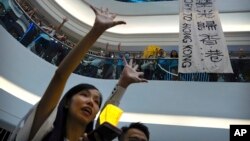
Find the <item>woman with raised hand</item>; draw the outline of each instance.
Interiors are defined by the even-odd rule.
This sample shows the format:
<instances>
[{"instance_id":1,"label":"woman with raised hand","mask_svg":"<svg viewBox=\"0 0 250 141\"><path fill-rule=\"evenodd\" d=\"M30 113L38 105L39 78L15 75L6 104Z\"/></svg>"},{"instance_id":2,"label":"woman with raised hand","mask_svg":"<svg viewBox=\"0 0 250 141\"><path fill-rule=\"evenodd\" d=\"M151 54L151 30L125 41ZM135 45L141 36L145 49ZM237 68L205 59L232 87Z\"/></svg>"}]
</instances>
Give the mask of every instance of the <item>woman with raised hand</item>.
<instances>
[{"instance_id":1,"label":"woman with raised hand","mask_svg":"<svg viewBox=\"0 0 250 141\"><path fill-rule=\"evenodd\" d=\"M126 23L123 21L114 21L115 15L107 10L101 10L91 6L96 16L95 22L92 28L86 36L80 40L77 46L73 48L60 64L57 69L39 103L35 105L23 119L13 133L9 140L14 141L71 141L88 140L86 134L93 130L93 121L100 108L102 101L102 96L98 89L94 86L89 84L80 84L73 87L65 94L61 100L60 99L66 83L70 75L79 64L79 63L90 48L102 33L108 29L117 25L124 24ZM140 77L143 73L136 71L136 67L134 68L126 63L126 65L118 84L114 90L108 103L120 102L119 101L129 84L140 82L146 82L146 80Z\"/></svg>"}]
</instances>

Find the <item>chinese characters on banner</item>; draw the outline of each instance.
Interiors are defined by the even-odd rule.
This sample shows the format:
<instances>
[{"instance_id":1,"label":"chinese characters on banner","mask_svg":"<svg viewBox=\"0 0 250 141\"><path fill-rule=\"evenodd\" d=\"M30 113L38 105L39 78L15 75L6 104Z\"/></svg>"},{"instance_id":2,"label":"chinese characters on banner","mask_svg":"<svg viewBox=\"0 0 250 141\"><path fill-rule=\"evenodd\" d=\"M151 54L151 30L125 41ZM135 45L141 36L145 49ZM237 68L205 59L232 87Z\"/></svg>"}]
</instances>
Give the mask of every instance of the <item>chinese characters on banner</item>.
<instances>
[{"instance_id":1,"label":"chinese characters on banner","mask_svg":"<svg viewBox=\"0 0 250 141\"><path fill-rule=\"evenodd\" d=\"M193 73L197 72L220 73L233 73L227 47L218 14L218 12L215 7L215 0L180 0L180 19L179 52L179 65L178 67L179 73Z\"/></svg>"}]
</instances>

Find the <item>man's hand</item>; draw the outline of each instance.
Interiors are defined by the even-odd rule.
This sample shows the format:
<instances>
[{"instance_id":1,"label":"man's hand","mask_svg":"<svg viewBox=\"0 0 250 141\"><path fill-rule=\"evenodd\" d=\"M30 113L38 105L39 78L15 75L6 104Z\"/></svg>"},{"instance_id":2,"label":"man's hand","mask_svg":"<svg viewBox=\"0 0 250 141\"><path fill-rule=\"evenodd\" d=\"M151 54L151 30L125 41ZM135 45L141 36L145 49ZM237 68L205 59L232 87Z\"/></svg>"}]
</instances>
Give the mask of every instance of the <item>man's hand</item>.
<instances>
[{"instance_id":1,"label":"man's hand","mask_svg":"<svg viewBox=\"0 0 250 141\"><path fill-rule=\"evenodd\" d=\"M123 59L125 66L122 72L119 80L118 85L122 86L123 88L127 88L130 84L134 83L149 82L146 79L142 78L143 74L144 74L143 72L139 72L137 71L138 65L132 66L133 63L132 58L129 63L129 65L127 62L124 56Z\"/></svg>"}]
</instances>

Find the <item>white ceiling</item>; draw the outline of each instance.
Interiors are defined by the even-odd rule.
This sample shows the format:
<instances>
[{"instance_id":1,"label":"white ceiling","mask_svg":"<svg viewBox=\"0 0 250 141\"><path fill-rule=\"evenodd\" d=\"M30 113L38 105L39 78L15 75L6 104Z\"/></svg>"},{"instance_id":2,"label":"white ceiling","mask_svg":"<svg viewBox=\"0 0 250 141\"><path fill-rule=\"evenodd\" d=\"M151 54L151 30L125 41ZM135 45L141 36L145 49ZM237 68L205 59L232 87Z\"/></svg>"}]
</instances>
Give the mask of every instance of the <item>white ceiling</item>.
<instances>
[{"instance_id":1,"label":"white ceiling","mask_svg":"<svg viewBox=\"0 0 250 141\"><path fill-rule=\"evenodd\" d=\"M108 31L112 33L123 34L156 34L175 33L179 33L179 2L177 1L156 2L138 3L128 3L120 2L112 0L85 0L89 3L97 7L105 7L109 9L113 12L118 14L116 20L124 20L128 24L119 26L112 28ZM227 0L227 4L225 6L225 0L218 0L218 9L222 11L220 14L224 32L237 32L250 31L250 7L245 5L250 5L250 0L242 0L240 2L233 0ZM83 0L55 0L55 2L65 10L76 18L85 23L92 26L95 17L93 12L86 4ZM235 18L232 23L231 17Z\"/></svg>"},{"instance_id":2,"label":"white ceiling","mask_svg":"<svg viewBox=\"0 0 250 141\"><path fill-rule=\"evenodd\" d=\"M106 7L108 8L115 13L119 15L128 16L136 16L155 15L178 15L179 13L179 0L169 1L148 2L140 3L130 3L122 2L114 0L85 0L88 3L96 6L97 7ZM250 2L249 0L240 0L240 2L236 0L215 0L216 2L217 7L220 13L222 13L249 12L250 8L249 6ZM84 0L80 0L80 1L84 2Z\"/></svg>"},{"instance_id":3,"label":"white ceiling","mask_svg":"<svg viewBox=\"0 0 250 141\"><path fill-rule=\"evenodd\" d=\"M165 49L177 47L178 43L179 21L179 17L178 13L179 9L179 5L178 1L160 2L134 3L127 3L111 0L57 0L53 0L43 1L37 0L31 2L38 7L40 7L40 12L44 14L52 23L57 24L66 16L70 19L62 29L77 40L78 40L88 32L94 21L94 14L87 4L90 3L97 7L105 7L118 14L115 20L122 20L126 21L127 25L121 25L111 28L100 37L94 46L96 47L105 49L106 43L109 43L109 50L117 50L118 43L121 42L122 46L121 50L132 51L142 51L146 46L154 44L154 45L158 45ZM220 17L228 46L250 46L250 0L243 0L239 1L231 0L217 0L217 6L220 12ZM231 20L233 16L235 20Z\"/></svg>"}]
</instances>

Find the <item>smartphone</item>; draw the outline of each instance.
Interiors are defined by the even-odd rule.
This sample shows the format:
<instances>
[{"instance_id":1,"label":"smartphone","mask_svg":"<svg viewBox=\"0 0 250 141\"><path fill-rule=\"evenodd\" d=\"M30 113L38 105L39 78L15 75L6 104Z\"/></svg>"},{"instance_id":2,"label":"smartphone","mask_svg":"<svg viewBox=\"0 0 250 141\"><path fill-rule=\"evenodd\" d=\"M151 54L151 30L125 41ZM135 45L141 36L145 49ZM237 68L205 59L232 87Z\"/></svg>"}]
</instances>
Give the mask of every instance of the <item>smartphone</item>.
<instances>
[{"instance_id":1,"label":"smartphone","mask_svg":"<svg viewBox=\"0 0 250 141\"><path fill-rule=\"evenodd\" d=\"M120 129L114 126L107 122L105 122L102 124L97 128L88 134L88 137L89 141L98 141L95 136L95 134L99 134L98 135L102 141L110 141L112 140L121 134L123 132Z\"/></svg>"}]
</instances>

